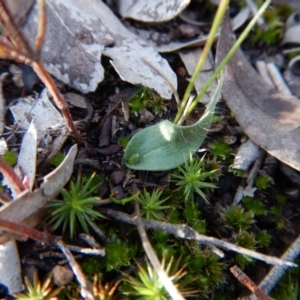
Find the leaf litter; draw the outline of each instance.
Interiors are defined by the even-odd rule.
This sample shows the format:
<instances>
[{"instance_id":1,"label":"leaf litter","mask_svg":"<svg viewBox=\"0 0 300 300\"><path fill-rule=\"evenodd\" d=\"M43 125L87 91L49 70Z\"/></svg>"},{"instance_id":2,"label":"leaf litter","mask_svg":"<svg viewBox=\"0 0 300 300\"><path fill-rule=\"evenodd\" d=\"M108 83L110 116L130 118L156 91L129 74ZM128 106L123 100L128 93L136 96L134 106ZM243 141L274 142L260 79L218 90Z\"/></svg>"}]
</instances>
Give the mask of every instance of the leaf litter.
<instances>
[{"instance_id":1,"label":"leaf litter","mask_svg":"<svg viewBox=\"0 0 300 300\"><path fill-rule=\"evenodd\" d=\"M298 146L300 142L300 131L299 127L300 117L300 102L295 96L279 93L263 82L244 55L240 49L223 70L224 74L224 85L222 91L222 95L241 126L250 138L258 145L281 161L300 171L300 151ZM228 16L223 23L221 36L218 42L217 60L218 64L225 56L234 43L234 35L232 31Z\"/></svg>"},{"instance_id":2,"label":"leaf litter","mask_svg":"<svg viewBox=\"0 0 300 300\"><path fill-rule=\"evenodd\" d=\"M0 219L5 219L5 217L16 222L22 222L30 225L31 226L35 226L41 223L41 219L44 215L43 214L43 207L47 200L53 197L58 193L58 187L65 185L69 179L72 174L74 161L77 152L77 148L72 147L69 153L59 168L58 166L57 170L59 174L57 174L58 178L52 178L51 174L44 176L44 183L40 184L40 188L35 189L31 194L27 191L23 192L16 200L8 204L3 206L0 210ZM130 48L127 44L125 48L120 46L123 42L118 43L119 39L115 39L117 40L112 42L113 39L107 39L107 44L102 45L102 49L104 54L106 54L110 52L111 58L115 60L115 68L120 70L117 70L121 78L124 78L124 80L131 81L127 79L121 74L125 74L128 68L129 69L136 64L132 61L130 61L128 56L120 56L121 59L118 62L118 50L128 50L127 46ZM69 72L68 67L72 68L72 64L64 57L63 59L62 57L61 62L66 62L66 65L69 63L69 66L63 66L61 70L57 71L53 71L53 74L59 78L62 74L64 78L59 80L65 81L69 85L74 87L77 84L76 79L76 75L72 78L71 78L76 72L72 74L73 70ZM33 115L31 115L33 109L31 106L30 110L22 110L18 116L14 114L19 126L23 126L22 121L26 123L22 129L27 130L31 123ZM91 84L97 85L99 81L98 81L100 77L97 77L97 79L91 83L91 73L83 76L86 78L76 86L76 88L82 92L86 93L87 91L92 90ZM137 156L135 152L133 152L128 156L134 158L132 167L137 166L141 165L140 170L143 170L150 166L151 168L155 167L157 170L161 170L161 168L155 166L155 164L145 164L142 159L143 155L138 154ZM117 166L122 169L124 168L123 163L119 161L117 162L114 161L114 157L110 155L105 155L105 161L104 159L103 164L101 160L101 165L99 169L100 173L106 165L112 163L112 165ZM273 109L269 112L269 106L265 107L259 103L255 102L255 106L262 108L264 114L270 114L273 118L278 116L279 112ZM165 83L165 89L160 89L160 93L166 97L164 98L170 98L171 93L171 89L169 87L165 82L164 78L159 78L159 83ZM290 124L292 129L291 132L296 129L296 124L299 119L295 118L290 121L285 119L281 120L280 118L278 122L281 126L282 123L285 126ZM147 63L148 69L140 68L140 73L137 73L139 77L144 71L149 72L150 69L149 77L155 77L156 80L158 75L154 68L153 70ZM55 123L52 119L52 124L51 121L46 123L47 125L43 130L43 131L39 133L39 141L43 141L45 134L47 135L48 130L47 126L54 127ZM135 172L133 176L132 172L130 175L130 180L141 180L142 176L142 172ZM117 122L121 122L114 128L118 128L114 131L114 137L118 137L115 134L118 130L122 132L122 126L125 126L120 117ZM11 236L7 234L3 233L0 237L0 242L4 243L5 242L11 240ZM249 132L248 129L245 129L251 125L251 122L246 119L245 124L241 122L241 126L247 134ZM138 45L137 48L135 44L131 39L133 46L130 50L131 51L130 55L136 55L135 51L137 51L140 49ZM272 92L269 87L268 92L261 94L266 95L266 98L270 96L274 98L274 95L277 95L277 93L273 91ZM197 131L195 134L195 128L193 133L196 138L198 144L199 142L198 138L203 139L204 137ZM33 170L35 169L32 164L34 163L31 159L28 161L32 161L30 163L31 167L29 167L29 170L24 173L32 174ZM101 69L100 62L99 64L101 53L98 60L94 58L91 59L91 64L98 63L99 69ZM227 101L226 95L229 89L228 78L230 79L230 75L229 77L224 79L227 85L227 89L223 90L225 91L224 95ZM278 95L277 102L285 102L290 101L290 98L286 99L287 98L282 98ZM34 123L37 115L45 116L46 112L41 109L34 117ZM157 60L157 61L161 61L161 57L154 51L152 53ZM167 77L171 82L174 78L174 73L170 72ZM175 161L171 167L176 167L180 163L180 159ZM246 94L247 97L247 93L243 91L243 84L240 92L239 90L239 94L242 95ZM78 58L73 56L73 65L74 66L78 65L74 63L74 61L78 62ZM147 80L138 79L138 82L143 81L142 85L146 85ZM132 115L129 120L129 126L133 126L132 119ZM260 135L263 136L263 132L266 127L260 127L261 131ZM162 156L162 159L157 161L162 165L165 162ZM89 65L83 72L84 74L88 70L94 70L89 68L91 67ZM54 66L51 66L51 60L48 60L48 66L50 69ZM85 107L83 102L79 101L79 107ZM60 142L57 148L58 149L62 148L63 142ZM55 3L62 3L57 1L47 1L52 4ZM110 25L118 21L112 18ZM138 41L138 44L143 46L147 44L142 42ZM55 48L53 45L53 41L51 41L51 45L54 53ZM125 66L123 70L118 66L122 64ZM108 15L111 16L111 12L105 8L105 12L109 11ZM125 61L120 61L123 59L128 60L128 64L125 64ZM197 150L198 146L193 147L193 152ZM191 137L187 134L188 139L194 142ZM289 111L284 111L283 114L292 113ZM245 120L241 117L236 117L240 122L240 119ZM128 191L124 183L123 184L123 189L125 186L125 191ZM46 103L48 100L42 103L47 107L48 107ZM208 122L206 127L205 125L205 130L206 132L208 128ZM166 131L167 137L170 133L169 130ZM84 33L87 34L87 29L83 29ZM24 145L29 142L25 143L26 137L23 139ZM151 182L146 182L146 186L148 183L151 187ZM80 52L83 49L79 44ZM173 81L174 86L176 87L176 81ZM212 109L209 114L212 118ZM23 119L25 115L28 115L28 118ZM118 111L116 108L115 112L117 116ZM171 128L171 132L173 130L172 126L166 127ZM181 158L185 156L180 153ZM34 147L35 142L30 146ZM118 29L123 28L118 25ZM239 61L244 64L244 60ZM39 131L39 126L37 126L37 131ZM163 138L161 142L166 142ZM21 101L15 106L20 105ZM294 102L292 102L292 107L293 109ZM29 134L33 134L31 131L30 129ZM163 63L164 68L169 65L164 65ZM129 73L128 77L129 79L131 75ZM129 171L126 177L129 177ZM74 41L69 44L73 45ZM146 176L152 177L151 174ZM99 4L101 8L102 8L102 4ZM237 77L239 77L240 73L238 73ZM242 80L246 76L242 76ZM262 121L259 125L263 125ZM127 43L125 41L123 46ZM46 92L44 90L43 96ZM181 133L182 136L186 134ZM47 148L50 146L48 145L45 147ZM83 51L88 52L86 49ZM104 157L102 154L101 159ZM34 175L31 175L28 177L33 176L34 178ZM132 219L130 216L127 218ZM66 4L66 8L69 4ZM58 56L56 52L55 56ZM104 71L102 69L100 73ZM263 117L263 114L259 115ZM42 126L42 122L39 124ZM64 140L66 140L66 134ZM159 150L156 154L159 154ZM33 183L29 181L31 185ZM115 211L114 213L115 217L116 215ZM163 223L162 226L166 226ZM98 115L99 111L96 112ZM161 150L164 151L163 147ZM72 3L70 7L74 4ZM122 36L121 40L124 38ZM147 56L147 61L149 60ZM130 70L130 71L132 74L132 70ZM228 74L226 72L226 77ZM42 99L38 101L43 101ZM210 105L215 105L214 103ZM289 117L291 115L286 115ZM250 138L251 137L250 133L249 134ZM256 142L255 139L252 140ZM52 175L55 177L57 175ZM226 71L231 73L228 70ZM64 169L62 166L65 166ZM143 62L144 56L142 60ZM70 78L66 77L70 76ZM206 135L205 131L204 135ZM112 51L110 50L115 49ZM96 56L100 53L98 53ZM245 70L248 71L248 69ZM253 113L253 111L250 112ZM24 158L21 159L24 160ZM232 110L233 112L233 107ZM197 126L196 127L198 130ZM135 150L137 149L132 149ZM35 155L30 155L33 156ZM114 37L115 38L115 34ZM132 37L133 40L133 36ZM144 167L143 166L144 163Z\"/></svg>"}]
</instances>

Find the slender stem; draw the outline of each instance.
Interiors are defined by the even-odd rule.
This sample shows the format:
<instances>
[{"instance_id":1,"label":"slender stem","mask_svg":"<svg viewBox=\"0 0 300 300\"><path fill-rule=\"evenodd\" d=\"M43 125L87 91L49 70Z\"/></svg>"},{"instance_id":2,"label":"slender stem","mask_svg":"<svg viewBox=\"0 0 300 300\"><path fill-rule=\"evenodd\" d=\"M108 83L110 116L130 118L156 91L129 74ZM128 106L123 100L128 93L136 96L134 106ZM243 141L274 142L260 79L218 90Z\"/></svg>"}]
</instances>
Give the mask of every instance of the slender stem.
<instances>
[{"instance_id":1,"label":"slender stem","mask_svg":"<svg viewBox=\"0 0 300 300\"><path fill-rule=\"evenodd\" d=\"M38 0L39 6L38 28L38 32L35 41L35 53L39 58L40 54L44 39L46 27L46 9L45 0Z\"/></svg>"},{"instance_id":2,"label":"slender stem","mask_svg":"<svg viewBox=\"0 0 300 300\"><path fill-rule=\"evenodd\" d=\"M55 239L55 237L49 233L39 231L35 229L25 225L18 223L13 222L6 220L0 219L0 229L5 231L19 235L23 237L30 238L40 242L48 244L52 243Z\"/></svg>"},{"instance_id":3,"label":"slender stem","mask_svg":"<svg viewBox=\"0 0 300 300\"><path fill-rule=\"evenodd\" d=\"M11 166L7 164L5 160L1 157L0 158L0 171L13 186L16 193L18 194L23 193L21 192L25 190L25 188L21 180L16 174Z\"/></svg>"},{"instance_id":4,"label":"slender stem","mask_svg":"<svg viewBox=\"0 0 300 300\"><path fill-rule=\"evenodd\" d=\"M77 130L74 123L69 109L65 101L60 93L57 88L53 79L47 71L41 61L39 59L33 62L32 61L31 66L44 84L48 89L54 99L56 104L61 111L64 117L71 134L75 136L79 137L80 135Z\"/></svg>"},{"instance_id":5,"label":"slender stem","mask_svg":"<svg viewBox=\"0 0 300 300\"><path fill-rule=\"evenodd\" d=\"M175 118L174 123L177 124L181 116L186 105L186 103L193 88L195 80L196 80L200 72L213 44L214 43L216 34L221 23L227 7L229 2L229 0L221 0L215 17L207 40L196 67L189 84L185 92L182 102L180 106L177 114Z\"/></svg>"},{"instance_id":6,"label":"slender stem","mask_svg":"<svg viewBox=\"0 0 300 300\"><path fill-rule=\"evenodd\" d=\"M228 53L222 61L218 66L213 74L203 87L188 110L188 114L184 117L186 118L193 110L198 103L201 98L206 92L210 86L220 73L224 67L228 64L229 61L238 49L242 43L246 38L251 30L254 26L257 21L264 12L268 6L270 4L271 0L266 0L266 1L261 7L258 11L257 13L249 23L235 43Z\"/></svg>"}]
</instances>

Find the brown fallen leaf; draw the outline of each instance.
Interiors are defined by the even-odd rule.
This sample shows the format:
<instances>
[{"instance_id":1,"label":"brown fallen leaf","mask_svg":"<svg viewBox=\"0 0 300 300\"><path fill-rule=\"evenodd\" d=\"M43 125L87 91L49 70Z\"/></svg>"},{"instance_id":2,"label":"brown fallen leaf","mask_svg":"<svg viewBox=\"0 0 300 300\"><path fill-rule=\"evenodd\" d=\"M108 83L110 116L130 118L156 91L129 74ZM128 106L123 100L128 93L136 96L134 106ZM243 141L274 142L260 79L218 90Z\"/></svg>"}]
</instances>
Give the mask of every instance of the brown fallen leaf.
<instances>
[{"instance_id":1,"label":"brown fallen leaf","mask_svg":"<svg viewBox=\"0 0 300 300\"><path fill-rule=\"evenodd\" d=\"M293 96L277 92L268 86L256 72L249 63L241 50L238 50L231 60L223 70L224 76L224 81L222 94L228 105L234 114L240 125L251 139L258 145L275 157L283 162L300 171L300 103L299 99ZM221 62L228 52L234 43L235 39L230 23L228 13L223 22L221 34L218 42L217 53L217 63Z\"/></svg>"}]
</instances>

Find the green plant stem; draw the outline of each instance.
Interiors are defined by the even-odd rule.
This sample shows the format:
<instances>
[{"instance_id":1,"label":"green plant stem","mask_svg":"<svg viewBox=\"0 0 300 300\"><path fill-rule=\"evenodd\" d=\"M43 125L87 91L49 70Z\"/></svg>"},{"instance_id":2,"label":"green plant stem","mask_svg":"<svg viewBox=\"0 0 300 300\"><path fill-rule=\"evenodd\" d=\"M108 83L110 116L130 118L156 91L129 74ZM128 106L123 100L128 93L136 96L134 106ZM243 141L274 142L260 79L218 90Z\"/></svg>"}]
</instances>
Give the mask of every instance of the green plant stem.
<instances>
[{"instance_id":1,"label":"green plant stem","mask_svg":"<svg viewBox=\"0 0 300 300\"><path fill-rule=\"evenodd\" d=\"M222 61L218 66L213 74L210 78L206 83L193 102L189 108L185 117L183 121L187 118L187 117L193 110L198 103L201 98L206 92L210 86L220 73L238 49L242 43L246 38L251 30L254 26L257 21L264 12L269 5L271 1L272 0L266 0L266 1L261 7L256 14L249 23L235 43L228 53Z\"/></svg>"},{"instance_id":2,"label":"green plant stem","mask_svg":"<svg viewBox=\"0 0 300 300\"><path fill-rule=\"evenodd\" d=\"M186 105L186 103L192 90L195 82L200 72L213 44L214 43L216 34L219 28L222 21L228 5L229 1L230 0L221 0L220 4L219 6L215 17L207 40L196 67L189 84L185 92L182 102L180 106L177 114L175 118L174 123L177 124L181 117L183 112Z\"/></svg>"}]
</instances>

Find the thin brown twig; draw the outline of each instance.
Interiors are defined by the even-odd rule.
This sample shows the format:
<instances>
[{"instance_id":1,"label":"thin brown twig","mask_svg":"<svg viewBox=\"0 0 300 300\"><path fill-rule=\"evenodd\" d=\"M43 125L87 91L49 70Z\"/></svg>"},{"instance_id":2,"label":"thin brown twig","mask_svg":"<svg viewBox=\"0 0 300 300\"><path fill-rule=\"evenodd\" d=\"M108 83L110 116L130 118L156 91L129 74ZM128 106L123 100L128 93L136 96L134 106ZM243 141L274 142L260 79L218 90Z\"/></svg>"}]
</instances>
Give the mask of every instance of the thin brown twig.
<instances>
[{"instance_id":1,"label":"thin brown twig","mask_svg":"<svg viewBox=\"0 0 300 300\"><path fill-rule=\"evenodd\" d=\"M39 14L38 21L39 19L38 26L38 30L37 35L35 41L35 54L38 56L36 57L40 57L40 54L44 39L46 28L46 9L45 0L38 0L39 8Z\"/></svg>"},{"instance_id":2,"label":"thin brown twig","mask_svg":"<svg viewBox=\"0 0 300 300\"><path fill-rule=\"evenodd\" d=\"M21 53L28 55L30 52L32 55L32 51L29 46L22 34L17 28L17 27L13 19L9 14L7 9L2 1L0 1L0 22L5 30L5 34L9 36L9 38L14 46L18 48L19 52L23 52Z\"/></svg>"},{"instance_id":3,"label":"thin brown twig","mask_svg":"<svg viewBox=\"0 0 300 300\"><path fill-rule=\"evenodd\" d=\"M231 273L235 276L238 281L240 282L252 292L261 300L276 300L265 293L248 277L237 265L234 266L230 268Z\"/></svg>"},{"instance_id":4,"label":"thin brown twig","mask_svg":"<svg viewBox=\"0 0 300 300\"><path fill-rule=\"evenodd\" d=\"M0 158L0 174L1 172L4 176L12 185L17 194L22 193L25 189L25 188L21 180L17 175L12 167L7 164L5 160L1 157Z\"/></svg>"},{"instance_id":5,"label":"thin brown twig","mask_svg":"<svg viewBox=\"0 0 300 300\"><path fill-rule=\"evenodd\" d=\"M23 237L30 238L43 243L49 244L54 242L55 238L54 236L49 233L45 232L42 232L28 226L22 224L0 219L0 229L6 231L10 233L16 234Z\"/></svg>"}]
</instances>

